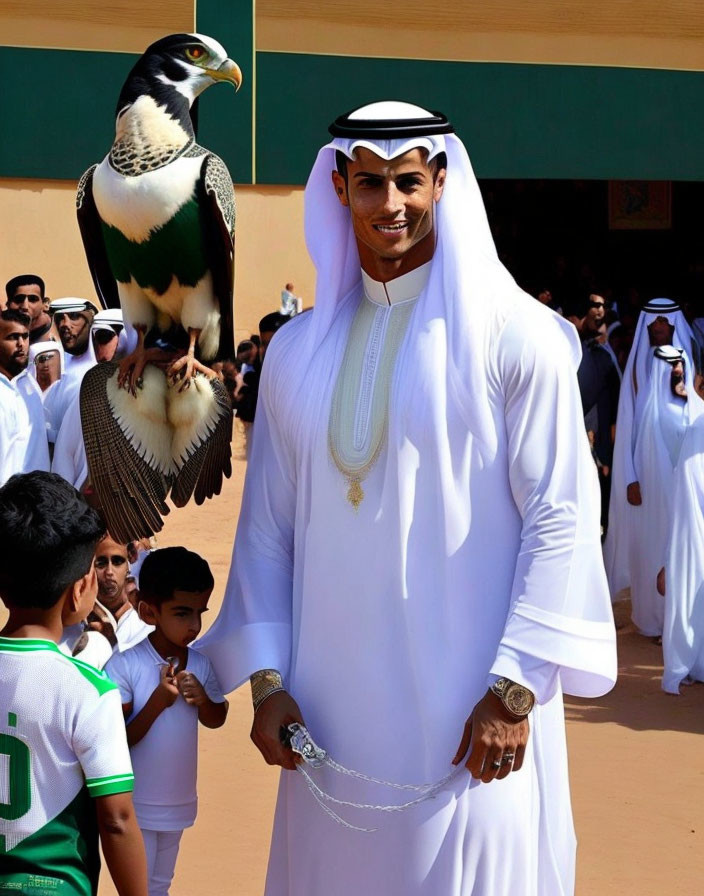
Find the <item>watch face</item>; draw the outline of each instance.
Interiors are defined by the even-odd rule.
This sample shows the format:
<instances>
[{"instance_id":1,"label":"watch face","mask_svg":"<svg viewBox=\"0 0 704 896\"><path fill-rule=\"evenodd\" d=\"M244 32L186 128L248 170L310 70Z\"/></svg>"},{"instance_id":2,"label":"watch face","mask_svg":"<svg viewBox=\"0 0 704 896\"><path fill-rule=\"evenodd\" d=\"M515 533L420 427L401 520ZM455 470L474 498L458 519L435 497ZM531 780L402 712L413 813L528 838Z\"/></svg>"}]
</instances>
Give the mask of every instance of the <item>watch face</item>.
<instances>
[{"instance_id":1,"label":"watch face","mask_svg":"<svg viewBox=\"0 0 704 896\"><path fill-rule=\"evenodd\" d=\"M533 696L529 690L518 684L513 684L505 693L504 698L507 708L513 713L518 716L523 716L528 714L532 708L533 704Z\"/></svg>"}]
</instances>

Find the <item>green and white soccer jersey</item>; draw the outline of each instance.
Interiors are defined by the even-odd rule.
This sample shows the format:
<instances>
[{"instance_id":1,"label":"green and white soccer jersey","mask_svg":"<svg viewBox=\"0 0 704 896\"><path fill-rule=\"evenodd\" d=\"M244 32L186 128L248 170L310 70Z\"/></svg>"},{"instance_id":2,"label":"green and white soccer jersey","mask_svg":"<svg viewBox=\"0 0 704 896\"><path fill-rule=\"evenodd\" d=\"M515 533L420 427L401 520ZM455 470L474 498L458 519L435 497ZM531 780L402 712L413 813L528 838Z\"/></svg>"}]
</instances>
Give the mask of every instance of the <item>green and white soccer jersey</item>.
<instances>
[{"instance_id":1,"label":"green and white soccer jersey","mask_svg":"<svg viewBox=\"0 0 704 896\"><path fill-rule=\"evenodd\" d=\"M133 778L118 689L104 674L81 661L65 656L52 641L0 638L0 893L18 892L32 896L89 896L96 891L99 866L97 827L93 798L133 790Z\"/></svg>"}]
</instances>

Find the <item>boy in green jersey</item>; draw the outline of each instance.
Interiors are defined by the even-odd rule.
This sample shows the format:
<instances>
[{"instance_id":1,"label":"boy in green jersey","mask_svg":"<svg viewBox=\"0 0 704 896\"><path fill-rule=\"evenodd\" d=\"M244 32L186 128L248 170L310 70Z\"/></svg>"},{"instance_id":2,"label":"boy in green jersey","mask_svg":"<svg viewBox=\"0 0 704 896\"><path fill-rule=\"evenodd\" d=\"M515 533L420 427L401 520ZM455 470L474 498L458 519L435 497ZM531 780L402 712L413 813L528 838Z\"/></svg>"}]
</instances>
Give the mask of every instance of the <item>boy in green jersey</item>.
<instances>
[{"instance_id":1,"label":"boy in green jersey","mask_svg":"<svg viewBox=\"0 0 704 896\"><path fill-rule=\"evenodd\" d=\"M119 691L104 675L79 660L65 656L56 646L64 626L83 618L96 599L97 583L92 561L95 547L105 530L98 516L67 482L54 474L38 472L14 476L0 489L0 596L9 610L9 619L0 633L0 895L11 892L39 896L92 896L96 893L99 868L98 835L119 896L147 896L145 854L132 803L133 777L122 717Z\"/></svg>"}]
</instances>

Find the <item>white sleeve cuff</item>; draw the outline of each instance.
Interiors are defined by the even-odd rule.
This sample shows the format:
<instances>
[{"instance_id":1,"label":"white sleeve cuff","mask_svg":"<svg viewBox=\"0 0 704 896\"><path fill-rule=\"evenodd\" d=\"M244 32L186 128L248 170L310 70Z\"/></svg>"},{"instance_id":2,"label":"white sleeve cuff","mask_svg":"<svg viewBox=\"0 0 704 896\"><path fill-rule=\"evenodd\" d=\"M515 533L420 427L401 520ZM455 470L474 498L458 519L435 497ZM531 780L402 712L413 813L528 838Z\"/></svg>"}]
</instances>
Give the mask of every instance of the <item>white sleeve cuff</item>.
<instances>
[{"instance_id":1,"label":"white sleeve cuff","mask_svg":"<svg viewBox=\"0 0 704 896\"><path fill-rule=\"evenodd\" d=\"M510 647L501 645L498 650L496 658L491 668L488 683L489 688L499 677L505 677L526 687L534 694L537 703L542 704L547 702L557 693L558 683L558 666L552 663L523 653Z\"/></svg>"}]
</instances>

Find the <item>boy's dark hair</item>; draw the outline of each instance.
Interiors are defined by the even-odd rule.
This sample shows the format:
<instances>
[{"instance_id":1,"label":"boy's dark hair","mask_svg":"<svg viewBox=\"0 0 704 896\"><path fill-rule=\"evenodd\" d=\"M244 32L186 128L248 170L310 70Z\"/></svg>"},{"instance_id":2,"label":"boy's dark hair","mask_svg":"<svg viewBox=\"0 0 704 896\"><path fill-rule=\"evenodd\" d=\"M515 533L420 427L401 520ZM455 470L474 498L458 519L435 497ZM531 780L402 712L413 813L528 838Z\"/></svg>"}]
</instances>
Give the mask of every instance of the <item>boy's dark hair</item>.
<instances>
[{"instance_id":1,"label":"boy's dark hair","mask_svg":"<svg viewBox=\"0 0 704 896\"><path fill-rule=\"evenodd\" d=\"M84 576L90 569L96 545L106 530L100 516L68 482L58 475L40 471L12 476L0 490L0 595L8 605L19 608L49 609L57 602L64 590Z\"/></svg>"},{"instance_id":2,"label":"boy's dark hair","mask_svg":"<svg viewBox=\"0 0 704 896\"><path fill-rule=\"evenodd\" d=\"M260 333L275 332L286 323L290 322L290 317L284 315L279 312L271 312L266 315L260 320L259 325Z\"/></svg>"},{"instance_id":3,"label":"boy's dark hair","mask_svg":"<svg viewBox=\"0 0 704 896\"><path fill-rule=\"evenodd\" d=\"M5 322L18 323L29 328L31 321L30 316L25 312L21 310L13 308L11 308L0 311L0 318Z\"/></svg>"},{"instance_id":4,"label":"boy's dark hair","mask_svg":"<svg viewBox=\"0 0 704 896\"><path fill-rule=\"evenodd\" d=\"M30 285L38 285L40 288L42 300L45 296L45 284L42 278L34 274L21 274L12 278L7 282L5 287L7 299L11 301L17 288Z\"/></svg>"},{"instance_id":5,"label":"boy's dark hair","mask_svg":"<svg viewBox=\"0 0 704 896\"><path fill-rule=\"evenodd\" d=\"M153 551L145 559L139 572L139 596L143 601L158 607L163 603L172 599L176 590L193 593L205 591L213 587L214 580L207 561L197 554L182 547L168 547Z\"/></svg>"}]
</instances>

